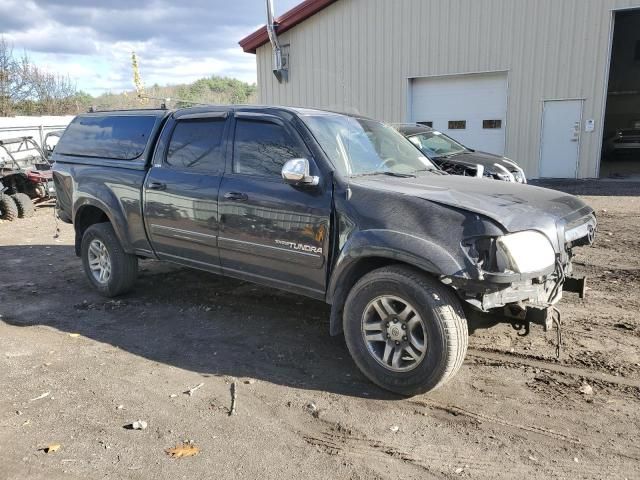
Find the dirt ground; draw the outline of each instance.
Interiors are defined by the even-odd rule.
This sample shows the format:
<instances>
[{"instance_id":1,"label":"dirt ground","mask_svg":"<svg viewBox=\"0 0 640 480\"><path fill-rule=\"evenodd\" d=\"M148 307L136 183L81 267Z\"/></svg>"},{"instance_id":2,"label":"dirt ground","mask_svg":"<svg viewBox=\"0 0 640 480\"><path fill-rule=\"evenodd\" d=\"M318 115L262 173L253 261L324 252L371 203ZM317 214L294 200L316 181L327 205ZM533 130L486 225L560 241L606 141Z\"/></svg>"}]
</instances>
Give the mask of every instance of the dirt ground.
<instances>
[{"instance_id":1,"label":"dirt ground","mask_svg":"<svg viewBox=\"0 0 640 480\"><path fill-rule=\"evenodd\" d=\"M73 251L73 228L62 223L60 238L54 239L55 226L52 208L41 208L35 218L0 225L0 479L110 478L253 478L268 479L299 478L407 479L452 478L640 478L640 195L638 184L555 185L581 194L597 211L600 224L596 246L578 251L576 270L590 277L587 299L568 293L560 304L565 344L560 362L554 359L555 334L534 326L529 337L520 337L508 325L472 331L468 359L455 380L434 393L405 400L377 389L360 374L351 361L342 338L328 336L328 306L318 302L179 267L145 261L134 294L108 301L91 291ZM173 459L164 450L190 440L201 449L196 457ZM237 414L230 416L232 382L236 382ZM145 431L124 428L138 419L149 423ZM42 448L59 443L57 452L45 453ZM203 384L189 396L185 390Z\"/></svg>"}]
</instances>

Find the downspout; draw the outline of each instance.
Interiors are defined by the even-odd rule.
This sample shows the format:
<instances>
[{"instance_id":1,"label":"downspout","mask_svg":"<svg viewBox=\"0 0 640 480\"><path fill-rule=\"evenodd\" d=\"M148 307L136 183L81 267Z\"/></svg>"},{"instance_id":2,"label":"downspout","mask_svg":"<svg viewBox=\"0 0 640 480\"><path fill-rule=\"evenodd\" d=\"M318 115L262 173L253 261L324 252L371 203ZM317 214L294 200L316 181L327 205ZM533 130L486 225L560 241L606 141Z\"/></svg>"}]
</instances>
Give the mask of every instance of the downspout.
<instances>
[{"instance_id":1,"label":"downspout","mask_svg":"<svg viewBox=\"0 0 640 480\"><path fill-rule=\"evenodd\" d=\"M276 32L276 27L274 19L274 9L272 0L266 0L267 16L267 22L266 26L269 38L272 46L273 54L273 72L278 81L278 82L287 81L288 77L288 69L283 60L282 48L281 47Z\"/></svg>"}]
</instances>

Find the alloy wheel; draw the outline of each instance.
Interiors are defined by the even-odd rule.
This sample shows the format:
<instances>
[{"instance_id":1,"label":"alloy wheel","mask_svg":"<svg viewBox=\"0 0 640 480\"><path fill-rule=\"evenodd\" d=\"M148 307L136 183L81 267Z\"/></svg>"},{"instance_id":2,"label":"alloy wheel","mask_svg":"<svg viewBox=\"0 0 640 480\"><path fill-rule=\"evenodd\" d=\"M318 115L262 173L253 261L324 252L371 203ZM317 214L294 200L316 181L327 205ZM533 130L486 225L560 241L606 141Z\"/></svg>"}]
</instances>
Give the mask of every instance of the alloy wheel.
<instances>
[{"instance_id":1,"label":"alloy wheel","mask_svg":"<svg viewBox=\"0 0 640 480\"><path fill-rule=\"evenodd\" d=\"M415 308L407 301L396 296L384 295L374 299L367 305L362 316L361 329L363 338L369 352L378 363L389 370L396 372L403 372L413 370L421 363L427 353L427 336L425 322Z\"/></svg>"}]
</instances>

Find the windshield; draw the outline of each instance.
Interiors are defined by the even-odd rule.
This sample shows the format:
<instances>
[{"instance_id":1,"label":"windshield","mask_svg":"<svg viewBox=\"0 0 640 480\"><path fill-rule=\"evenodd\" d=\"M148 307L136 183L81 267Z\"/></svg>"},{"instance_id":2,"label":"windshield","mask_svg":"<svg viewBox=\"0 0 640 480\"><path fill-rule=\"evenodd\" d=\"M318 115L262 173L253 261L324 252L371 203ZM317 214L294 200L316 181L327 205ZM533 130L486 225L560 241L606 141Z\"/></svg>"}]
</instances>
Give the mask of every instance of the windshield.
<instances>
[{"instance_id":1,"label":"windshield","mask_svg":"<svg viewBox=\"0 0 640 480\"><path fill-rule=\"evenodd\" d=\"M420 149L423 153L431 158L436 158L446 156L455 155L466 151L467 149L462 145L438 131L432 131L410 136L409 140Z\"/></svg>"},{"instance_id":2,"label":"windshield","mask_svg":"<svg viewBox=\"0 0 640 480\"><path fill-rule=\"evenodd\" d=\"M302 118L341 175L346 176L368 175L379 174L412 175L417 172L428 170L437 170L437 168L400 134L392 128L380 122L339 115L307 115Z\"/></svg>"}]
</instances>

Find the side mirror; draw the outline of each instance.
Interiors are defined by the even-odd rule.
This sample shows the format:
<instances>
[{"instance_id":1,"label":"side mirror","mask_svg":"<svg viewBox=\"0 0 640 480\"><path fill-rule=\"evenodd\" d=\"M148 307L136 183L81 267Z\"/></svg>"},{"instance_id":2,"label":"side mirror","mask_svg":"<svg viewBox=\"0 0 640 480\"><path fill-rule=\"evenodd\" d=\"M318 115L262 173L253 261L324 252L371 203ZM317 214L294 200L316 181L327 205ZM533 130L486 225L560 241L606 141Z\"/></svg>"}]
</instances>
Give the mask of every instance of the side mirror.
<instances>
[{"instance_id":1,"label":"side mirror","mask_svg":"<svg viewBox=\"0 0 640 480\"><path fill-rule=\"evenodd\" d=\"M310 175L310 168L309 161L304 158L290 159L284 165L281 172L284 182L292 185L299 186L303 185L312 186L318 185L319 181L319 177Z\"/></svg>"}]
</instances>

